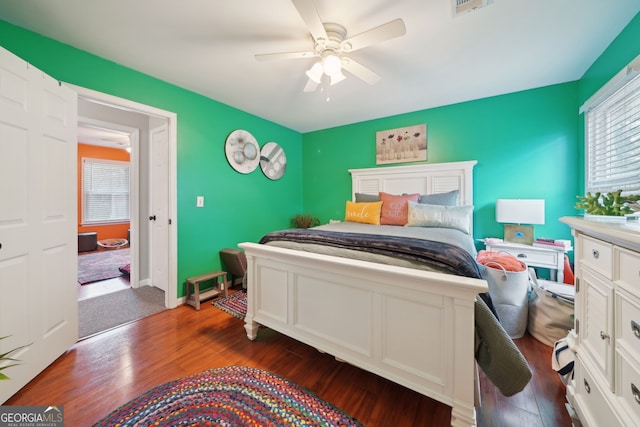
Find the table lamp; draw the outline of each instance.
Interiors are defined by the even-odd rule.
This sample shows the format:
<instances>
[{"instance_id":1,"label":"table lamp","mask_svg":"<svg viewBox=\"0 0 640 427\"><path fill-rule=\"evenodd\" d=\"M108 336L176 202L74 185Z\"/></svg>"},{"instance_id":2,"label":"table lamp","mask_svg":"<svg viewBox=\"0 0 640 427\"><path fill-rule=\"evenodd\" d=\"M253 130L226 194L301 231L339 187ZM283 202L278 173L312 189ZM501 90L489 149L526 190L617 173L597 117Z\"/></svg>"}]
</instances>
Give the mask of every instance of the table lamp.
<instances>
[{"instance_id":1,"label":"table lamp","mask_svg":"<svg viewBox=\"0 0 640 427\"><path fill-rule=\"evenodd\" d=\"M518 243L532 245L534 237L532 224L544 224L545 212L544 213L545 201L542 199L498 199L496 202L496 221L499 223L505 223L504 228L504 241L512 243Z\"/></svg>"}]
</instances>

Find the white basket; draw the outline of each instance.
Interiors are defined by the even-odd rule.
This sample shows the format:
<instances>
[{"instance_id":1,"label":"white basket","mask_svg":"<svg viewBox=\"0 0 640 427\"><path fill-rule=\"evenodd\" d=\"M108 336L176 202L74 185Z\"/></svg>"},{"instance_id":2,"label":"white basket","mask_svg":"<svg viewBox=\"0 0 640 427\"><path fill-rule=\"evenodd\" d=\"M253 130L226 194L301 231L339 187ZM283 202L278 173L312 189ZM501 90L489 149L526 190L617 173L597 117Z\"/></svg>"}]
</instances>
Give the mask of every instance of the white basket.
<instances>
[{"instance_id":1,"label":"white basket","mask_svg":"<svg viewBox=\"0 0 640 427\"><path fill-rule=\"evenodd\" d=\"M485 265L485 270L484 277L488 284L490 296L499 318L501 324L507 333L512 338L521 338L527 329L528 315L528 294L530 281L528 267L520 261L523 266L523 271L515 272L507 271L500 263L490 262ZM499 268L493 268L494 265Z\"/></svg>"}]
</instances>

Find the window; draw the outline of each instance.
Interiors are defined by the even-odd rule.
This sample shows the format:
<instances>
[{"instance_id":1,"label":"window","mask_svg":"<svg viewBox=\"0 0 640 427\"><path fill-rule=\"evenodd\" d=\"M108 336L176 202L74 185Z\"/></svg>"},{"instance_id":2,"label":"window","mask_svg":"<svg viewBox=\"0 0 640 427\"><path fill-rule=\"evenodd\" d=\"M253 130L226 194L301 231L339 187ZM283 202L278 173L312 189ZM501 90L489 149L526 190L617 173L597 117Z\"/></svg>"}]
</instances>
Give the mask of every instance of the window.
<instances>
[{"instance_id":1,"label":"window","mask_svg":"<svg viewBox=\"0 0 640 427\"><path fill-rule=\"evenodd\" d=\"M83 183L82 206L83 224L100 223L129 222L129 162L82 158L82 175Z\"/></svg>"},{"instance_id":2,"label":"window","mask_svg":"<svg viewBox=\"0 0 640 427\"><path fill-rule=\"evenodd\" d=\"M622 189L624 194L640 194L640 57L638 57L584 104L580 112L586 111L585 121L586 191L593 193L598 192L605 193Z\"/></svg>"}]
</instances>

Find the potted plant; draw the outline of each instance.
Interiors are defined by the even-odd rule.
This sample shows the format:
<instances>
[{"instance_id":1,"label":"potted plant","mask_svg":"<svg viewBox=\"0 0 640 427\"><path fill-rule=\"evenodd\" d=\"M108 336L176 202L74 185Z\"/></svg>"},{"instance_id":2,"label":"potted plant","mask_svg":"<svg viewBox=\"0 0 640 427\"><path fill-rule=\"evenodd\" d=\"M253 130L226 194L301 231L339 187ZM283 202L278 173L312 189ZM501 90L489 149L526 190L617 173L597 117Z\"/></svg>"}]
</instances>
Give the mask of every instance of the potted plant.
<instances>
[{"instance_id":1,"label":"potted plant","mask_svg":"<svg viewBox=\"0 0 640 427\"><path fill-rule=\"evenodd\" d=\"M640 199L640 195L634 195L622 196L622 190L618 190L604 194L597 192L594 194L587 192L586 196L577 196L578 201L575 206L576 209L584 209L586 216L594 216L623 217L626 215L634 213L639 207L637 203Z\"/></svg>"},{"instance_id":2,"label":"potted plant","mask_svg":"<svg viewBox=\"0 0 640 427\"><path fill-rule=\"evenodd\" d=\"M16 348L7 352L0 354L0 369L0 380L7 380L10 378L1 371L3 371L8 368L17 365L17 363L13 363L2 365L3 363L8 361L11 362L18 362L18 360L10 357L10 355L23 348L27 346L23 346ZM7 338L9 336L0 337L0 340Z\"/></svg>"},{"instance_id":3,"label":"potted plant","mask_svg":"<svg viewBox=\"0 0 640 427\"><path fill-rule=\"evenodd\" d=\"M291 217L290 223L291 227L296 228L309 228L320 225L320 220L316 217L308 213L303 214L296 214L292 219Z\"/></svg>"}]
</instances>

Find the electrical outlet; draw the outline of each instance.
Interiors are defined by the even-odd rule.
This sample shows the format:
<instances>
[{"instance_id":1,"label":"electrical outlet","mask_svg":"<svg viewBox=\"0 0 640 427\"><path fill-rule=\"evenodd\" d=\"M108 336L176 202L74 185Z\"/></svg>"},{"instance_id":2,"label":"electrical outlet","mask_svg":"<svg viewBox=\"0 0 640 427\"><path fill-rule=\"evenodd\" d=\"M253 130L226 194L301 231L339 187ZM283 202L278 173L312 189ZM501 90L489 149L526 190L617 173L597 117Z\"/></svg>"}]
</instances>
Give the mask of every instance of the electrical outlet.
<instances>
[{"instance_id":1,"label":"electrical outlet","mask_svg":"<svg viewBox=\"0 0 640 427\"><path fill-rule=\"evenodd\" d=\"M204 196L197 196L196 208L197 207L204 207Z\"/></svg>"}]
</instances>

